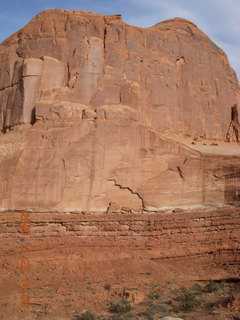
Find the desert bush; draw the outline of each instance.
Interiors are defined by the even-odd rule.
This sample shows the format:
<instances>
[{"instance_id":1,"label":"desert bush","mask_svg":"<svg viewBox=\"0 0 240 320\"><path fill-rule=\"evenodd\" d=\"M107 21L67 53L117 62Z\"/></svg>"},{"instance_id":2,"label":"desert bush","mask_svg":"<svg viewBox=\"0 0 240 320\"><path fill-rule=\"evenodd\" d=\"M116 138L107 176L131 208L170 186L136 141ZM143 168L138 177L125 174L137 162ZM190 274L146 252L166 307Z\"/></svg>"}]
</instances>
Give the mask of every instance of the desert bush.
<instances>
[{"instance_id":1,"label":"desert bush","mask_svg":"<svg viewBox=\"0 0 240 320\"><path fill-rule=\"evenodd\" d=\"M189 312L193 311L200 305L200 301L196 299L196 298L189 290L185 289L181 289L179 295L176 300L180 303L177 309L181 310L179 311L184 311Z\"/></svg>"},{"instance_id":2,"label":"desert bush","mask_svg":"<svg viewBox=\"0 0 240 320\"><path fill-rule=\"evenodd\" d=\"M221 288L221 284L216 282L212 280L210 281L208 281L204 288L204 291L207 293L212 293L220 290Z\"/></svg>"},{"instance_id":3,"label":"desert bush","mask_svg":"<svg viewBox=\"0 0 240 320\"><path fill-rule=\"evenodd\" d=\"M129 312L132 308L129 301L123 299L123 300L115 302L112 302L109 309L111 311L109 312L115 313L119 313L121 314Z\"/></svg>"},{"instance_id":4,"label":"desert bush","mask_svg":"<svg viewBox=\"0 0 240 320\"><path fill-rule=\"evenodd\" d=\"M222 297L216 298L218 299L214 301L206 304L206 308L209 310L211 310L217 308L222 307L226 308L229 304L231 301L231 297L229 296L225 296L227 297Z\"/></svg>"},{"instance_id":5,"label":"desert bush","mask_svg":"<svg viewBox=\"0 0 240 320\"><path fill-rule=\"evenodd\" d=\"M199 296L203 294L203 288L198 284L194 284L192 288L192 290L194 293L194 294Z\"/></svg>"}]
</instances>

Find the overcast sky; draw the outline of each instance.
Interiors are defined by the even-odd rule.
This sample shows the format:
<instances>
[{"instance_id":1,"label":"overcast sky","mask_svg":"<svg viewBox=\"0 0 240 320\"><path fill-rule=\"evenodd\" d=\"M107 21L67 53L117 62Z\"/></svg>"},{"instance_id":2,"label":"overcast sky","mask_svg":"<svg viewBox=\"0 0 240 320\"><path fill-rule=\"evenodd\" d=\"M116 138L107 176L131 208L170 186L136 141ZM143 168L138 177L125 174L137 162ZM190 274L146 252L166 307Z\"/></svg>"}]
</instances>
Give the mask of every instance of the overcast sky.
<instances>
[{"instance_id":1,"label":"overcast sky","mask_svg":"<svg viewBox=\"0 0 240 320\"><path fill-rule=\"evenodd\" d=\"M129 24L145 27L151 26L161 21L175 17L180 17L188 19L194 22L201 29L219 46L226 52L229 58L231 65L235 70L240 80L240 0L0 0L0 42L16 31L21 28L38 13L47 9L58 8L76 10L88 10L99 13L108 14L122 14L123 20Z\"/></svg>"}]
</instances>

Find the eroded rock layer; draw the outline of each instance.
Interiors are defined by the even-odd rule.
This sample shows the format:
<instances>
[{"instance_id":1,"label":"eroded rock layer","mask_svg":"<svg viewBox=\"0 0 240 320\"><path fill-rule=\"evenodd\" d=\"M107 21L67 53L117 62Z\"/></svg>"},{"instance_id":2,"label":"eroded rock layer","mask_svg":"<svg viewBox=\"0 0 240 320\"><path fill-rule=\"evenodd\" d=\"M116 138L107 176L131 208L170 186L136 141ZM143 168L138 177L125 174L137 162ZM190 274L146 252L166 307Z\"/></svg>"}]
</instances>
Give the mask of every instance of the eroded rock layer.
<instances>
[{"instance_id":1,"label":"eroded rock layer","mask_svg":"<svg viewBox=\"0 0 240 320\"><path fill-rule=\"evenodd\" d=\"M189 281L229 279L239 279L240 275L239 260L240 239L239 235L240 213L239 208L227 208L188 212L180 212L169 214L164 213L134 214L129 213L121 214L100 215L31 213L28 218L31 222L29 226L29 234L25 236L25 245L21 231L22 220L21 213L13 213L9 212L1 216L0 232L2 253L1 262L1 275L2 279L0 299L0 310L4 311L4 320L12 319L13 312L17 319L30 319L35 315L42 319L70 319L70 315L87 308L95 313L105 312L110 293L119 292L124 288L136 288L141 292L146 284L164 283L169 281L173 284L181 283L185 286ZM31 307L22 312L20 304L22 291L20 287L25 278L29 279L29 286L28 293L31 298ZM31 267L29 271L24 273L19 267L19 261L24 258L28 260ZM113 288L108 295L104 287L106 283L110 284Z\"/></svg>"}]
</instances>

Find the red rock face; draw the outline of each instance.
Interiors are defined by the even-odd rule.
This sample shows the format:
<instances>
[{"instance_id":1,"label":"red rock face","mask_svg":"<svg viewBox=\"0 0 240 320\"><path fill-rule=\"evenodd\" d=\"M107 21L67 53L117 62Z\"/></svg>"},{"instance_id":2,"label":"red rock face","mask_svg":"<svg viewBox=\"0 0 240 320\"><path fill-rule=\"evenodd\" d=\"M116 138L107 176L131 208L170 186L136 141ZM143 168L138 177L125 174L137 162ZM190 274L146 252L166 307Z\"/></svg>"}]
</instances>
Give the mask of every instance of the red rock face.
<instances>
[{"instance_id":1,"label":"red rock face","mask_svg":"<svg viewBox=\"0 0 240 320\"><path fill-rule=\"evenodd\" d=\"M108 105L118 107L127 106L138 115L139 123L155 129L194 135L201 135L207 138L225 139L230 117L229 108L236 100L239 93L237 79L229 65L225 53L191 22L178 18L160 23L150 28L143 29L125 24L119 16L107 16L79 11L49 10L38 15L24 28L2 43L1 48L1 77L0 82L3 117L1 125L3 129L16 124L31 122L31 114L38 101L67 101L79 103L92 110Z\"/></svg>"},{"instance_id":2,"label":"red rock face","mask_svg":"<svg viewBox=\"0 0 240 320\"><path fill-rule=\"evenodd\" d=\"M231 106L239 97L239 86L235 74L229 65L226 55L202 32L191 22L178 18L163 22L146 29L126 25L119 16L105 16L82 11L51 10L39 14L24 28L3 42L0 47L0 74L1 128L4 132L11 128L13 132L2 134L0 142L2 152L0 160L0 206L1 210L29 209L39 211L82 211L119 212L125 207L138 211L177 207L189 208L207 205L220 205L239 201L239 151L235 144L224 143L231 116ZM218 139L218 147L208 139ZM192 138L198 141L192 143Z\"/></svg>"},{"instance_id":3,"label":"red rock face","mask_svg":"<svg viewBox=\"0 0 240 320\"><path fill-rule=\"evenodd\" d=\"M25 27L0 44L0 186L0 239L3 252L0 263L2 271L0 314L6 319L66 319L87 308L95 313L104 313L115 289L120 298L131 298L132 303L143 301L145 283L182 282L197 280L239 278L239 208L226 206L240 203L240 147L236 142L225 142L231 118L231 106L239 100L239 85L223 51L219 48L191 22L181 19L168 20L146 29L126 25L119 16L107 16L80 11L50 10L40 14ZM31 307L30 312L21 310L21 292L18 287L24 276L19 269L19 260L24 255L30 261ZM30 233L24 240L21 234L21 215L29 211ZM106 282L115 285L108 295L104 288ZM123 291L123 287L139 288L137 292ZM217 209L205 210L210 207L225 206ZM95 288L93 292L88 289L93 283ZM202 209L188 211L198 206ZM23 243L28 244L23 251Z\"/></svg>"}]
</instances>

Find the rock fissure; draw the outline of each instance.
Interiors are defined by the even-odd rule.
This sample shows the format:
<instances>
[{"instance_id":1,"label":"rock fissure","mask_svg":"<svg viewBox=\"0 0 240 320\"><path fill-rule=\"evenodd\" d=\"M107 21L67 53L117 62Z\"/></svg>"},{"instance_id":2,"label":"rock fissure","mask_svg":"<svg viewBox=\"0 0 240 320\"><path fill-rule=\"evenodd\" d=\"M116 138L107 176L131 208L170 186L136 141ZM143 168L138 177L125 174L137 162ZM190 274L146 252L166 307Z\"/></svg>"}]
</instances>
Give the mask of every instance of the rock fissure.
<instances>
[{"instance_id":1,"label":"rock fissure","mask_svg":"<svg viewBox=\"0 0 240 320\"><path fill-rule=\"evenodd\" d=\"M177 166L177 170L179 174L179 176L180 176L183 181L184 179L184 178L182 170L180 167L181 166Z\"/></svg>"},{"instance_id":2,"label":"rock fissure","mask_svg":"<svg viewBox=\"0 0 240 320\"><path fill-rule=\"evenodd\" d=\"M116 186L120 188L120 189L127 190L132 194L137 196L141 201L142 205L142 210L144 210L144 200L140 195L139 193L135 192L129 187L123 186L120 184L119 185L115 179L107 179L107 181L109 181L114 182L114 186Z\"/></svg>"},{"instance_id":3,"label":"rock fissure","mask_svg":"<svg viewBox=\"0 0 240 320\"><path fill-rule=\"evenodd\" d=\"M104 56L105 57L106 42L107 34L107 28L105 24L104 31L104 37L103 42Z\"/></svg>"},{"instance_id":4,"label":"rock fissure","mask_svg":"<svg viewBox=\"0 0 240 320\"><path fill-rule=\"evenodd\" d=\"M110 208L111 206L111 202L109 202L108 206L105 213L109 213Z\"/></svg>"},{"instance_id":5,"label":"rock fissure","mask_svg":"<svg viewBox=\"0 0 240 320\"><path fill-rule=\"evenodd\" d=\"M0 88L0 92L6 90L10 88L12 88L17 85L19 85L22 81L21 79L20 81L12 84L8 86L1 89Z\"/></svg>"},{"instance_id":6,"label":"rock fissure","mask_svg":"<svg viewBox=\"0 0 240 320\"><path fill-rule=\"evenodd\" d=\"M56 46L57 44L57 31L55 19L53 17L53 21L54 33L54 42Z\"/></svg>"}]
</instances>

